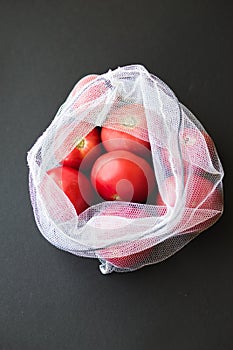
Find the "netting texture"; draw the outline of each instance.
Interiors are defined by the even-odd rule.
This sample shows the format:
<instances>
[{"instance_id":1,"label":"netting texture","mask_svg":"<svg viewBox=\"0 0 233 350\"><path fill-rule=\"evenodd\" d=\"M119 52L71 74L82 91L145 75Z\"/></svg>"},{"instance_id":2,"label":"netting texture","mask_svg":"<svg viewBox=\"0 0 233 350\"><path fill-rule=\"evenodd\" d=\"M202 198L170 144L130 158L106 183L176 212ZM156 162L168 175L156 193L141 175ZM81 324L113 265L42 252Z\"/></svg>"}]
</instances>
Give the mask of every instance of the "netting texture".
<instances>
[{"instance_id":1,"label":"netting texture","mask_svg":"<svg viewBox=\"0 0 233 350\"><path fill-rule=\"evenodd\" d=\"M97 258L101 261L100 269L102 273L131 271L164 260L179 250L200 233L215 223L223 213L223 169L213 141L195 116L184 106L179 101L171 89L157 77L151 74L142 65L132 65L111 70L86 83L81 89L74 87L47 129L38 139L28 153L29 179L30 196L36 222L41 233L47 240L58 248L79 256ZM140 139L150 143L151 151L152 167L155 175L157 192L144 203L99 200L84 211L78 215L70 200L46 172L55 167L72 151L77 141L92 131L96 126L109 128L113 130L124 131L121 120L126 115L137 119L137 128L128 128L127 132ZM159 192L159 204L156 200Z\"/></svg>"}]
</instances>

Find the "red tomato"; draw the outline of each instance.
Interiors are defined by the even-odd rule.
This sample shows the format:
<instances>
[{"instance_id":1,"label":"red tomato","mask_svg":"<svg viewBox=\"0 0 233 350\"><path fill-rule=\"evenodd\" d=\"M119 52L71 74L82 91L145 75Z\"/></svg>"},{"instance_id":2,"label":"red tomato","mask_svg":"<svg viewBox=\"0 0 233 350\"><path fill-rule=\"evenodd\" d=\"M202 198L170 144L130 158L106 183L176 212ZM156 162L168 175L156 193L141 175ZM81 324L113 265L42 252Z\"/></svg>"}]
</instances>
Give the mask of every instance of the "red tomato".
<instances>
[{"instance_id":1,"label":"red tomato","mask_svg":"<svg viewBox=\"0 0 233 350\"><path fill-rule=\"evenodd\" d=\"M107 248L99 252L99 257L105 260L115 266L121 268L133 268L139 266L148 261L153 251L153 247L149 248L133 254L125 256L117 257L117 254L119 250L119 247L111 247L111 253L115 251L116 257L109 258L107 254L110 250ZM142 218L146 216L146 213L141 209L135 209L134 207L130 207L124 208L124 210L116 205L116 206L111 207L104 210L101 215L113 216L117 216L134 219L142 217ZM143 244L143 241L140 243Z\"/></svg>"},{"instance_id":2,"label":"red tomato","mask_svg":"<svg viewBox=\"0 0 233 350\"><path fill-rule=\"evenodd\" d=\"M92 74L85 76L80 80L78 82L75 86L71 93L71 96L73 96L78 92L86 85L90 82L98 77L99 76L95 74Z\"/></svg>"},{"instance_id":3,"label":"red tomato","mask_svg":"<svg viewBox=\"0 0 233 350\"><path fill-rule=\"evenodd\" d=\"M155 185L155 178L153 170L147 162L142 158L130 152L124 151L112 151L99 157L94 164L91 174L91 180L94 187L101 197L106 200L111 200L132 201L141 203L145 203L149 194L153 189Z\"/></svg>"},{"instance_id":4,"label":"red tomato","mask_svg":"<svg viewBox=\"0 0 233 350\"><path fill-rule=\"evenodd\" d=\"M201 132L199 130L190 128L185 128L180 134L180 141L182 153L185 155L186 153L191 155L195 152L197 155L200 151L200 147L202 147L203 142L203 138L204 136L205 143L209 151L214 149L214 145L212 140L211 138L205 131Z\"/></svg>"},{"instance_id":5,"label":"red tomato","mask_svg":"<svg viewBox=\"0 0 233 350\"><path fill-rule=\"evenodd\" d=\"M76 101L74 102L73 107L74 109L79 108L85 105L85 109L92 101L94 101L101 97L106 93L107 89L107 85L105 80L92 75L91 78L87 79L87 77L84 78L76 85L74 94L77 94L78 97ZM85 79L83 84L82 81L83 79ZM96 106L92 107L96 109Z\"/></svg>"},{"instance_id":6,"label":"red tomato","mask_svg":"<svg viewBox=\"0 0 233 350\"><path fill-rule=\"evenodd\" d=\"M216 188L214 190L214 184L209 180L203 177L196 175L192 175L191 179L189 182L185 207L188 208L208 209L212 210L221 211L223 202L222 194L220 190ZM172 176L167 178L164 182L164 188L166 192L166 201L172 208L175 204L176 198L176 183L175 178L176 177ZM220 213L215 213L217 214L213 217L205 219L205 214L200 213L200 215L203 215L203 222L197 225L194 224L192 231L199 230L203 230L208 227L215 222L220 215ZM164 203L160 194L157 194L157 205L162 206L166 206L166 204ZM185 185L188 180L188 176L185 176ZM181 219L181 225L185 223L183 218L183 223ZM166 208L163 213L166 214Z\"/></svg>"},{"instance_id":7,"label":"red tomato","mask_svg":"<svg viewBox=\"0 0 233 350\"><path fill-rule=\"evenodd\" d=\"M141 105L135 104L131 104L114 110L107 119L105 124L103 125L101 133L101 138L104 145L107 151L124 150L132 152L144 156L147 149L150 149L150 145L149 141L143 140L139 138L140 133L148 140L147 126L145 113L144 109ZM115 127L119 130L114 130Z\"/></svg>"},{"instance_id":8,"label":"red tomato","mask_svg":"<svg viewBox=\"0 0 233 350\"><path fill-rule=\"evenodd\" d=\"M184 205L188 208L196 208L198 205L200 209L214 209L218 210L221 202L220 190L216 189L211 193L215 185L209 180L203 177L196 175L192 175L191 179L189 183L189 188L187 197L187 201ZM174 206L176 199L176 182L174 176L171 176L164 180L164 187L166 190L167 196L167 201L170 206ZM157 205L165 205L162 199L160 194L158 194L157 199ZM186 175L185 180L185 185L188 179Z\"/></svg>"},{"instance_id":9,"label":"red tomato","mask_svg":"<svg viewBox=\"0 0 233 350\"><path fill-rule=\"evenodd\" d=\"M149 261L149 258L153 251L153 248L148 248L148 249L129 255L121 257L108 258L105 260L109 262L113 265L120 268L133 268L143 264L144 263L146 263L146 261Z\"/></svg>"},{"instance_id":10,"label":"red tomato","mask_svg":"<svg viewBox=\"0 0 233 350\"><path fill-rule=\"evenodd\" d=\"M215 147L213 142L211 138L205 131L201 132L196 129L192 128L186 128L180 132L180 142L181 150L183 161L184 171L188 173L189 165L189 159L192 164L192 168L194 172L198 175L203 175L205 171L200 167L195 162L201 154L205 154L203 152L203 147L207 147L207 152L209 149L210 155L214 155L213 154ZM171 165L169 159L169 154L168 149L164 148L160 148L160 154L161 160L163 163L167 172L170 173L172 172ZM204 142L202 141L204 136Z\"/></svg>"},{"instance_id":11,"label":"red tomato","mask_svg":"<svg viewBox=\"0 0 233 350\"><path fill-rule=\"evenodd\" d=\"M76 146L75 147L61 163L62 165L72 167L78 169L82 162L82 167L81 165L82 170L86 170L91 168L95 160L99 157L101 153L101 149L100 145L96 146L100 143L100 129L96 127L87 135L77 142Z\"/></svg>"},{"instance_id":12,"label":"red tomato","mask_svg":"<svg viewBox=\"0 0 233 350\"><path fill-rule=\"evenodd\" d=\"M89 207L92 201L93 195L91 185L88 179L80 172L72 168L63 166L55 168L48 171L47 174L52 177L56 184L60 187L70 200L76 210L77 214L79 214Z\"/></svg>"}]
</instances>

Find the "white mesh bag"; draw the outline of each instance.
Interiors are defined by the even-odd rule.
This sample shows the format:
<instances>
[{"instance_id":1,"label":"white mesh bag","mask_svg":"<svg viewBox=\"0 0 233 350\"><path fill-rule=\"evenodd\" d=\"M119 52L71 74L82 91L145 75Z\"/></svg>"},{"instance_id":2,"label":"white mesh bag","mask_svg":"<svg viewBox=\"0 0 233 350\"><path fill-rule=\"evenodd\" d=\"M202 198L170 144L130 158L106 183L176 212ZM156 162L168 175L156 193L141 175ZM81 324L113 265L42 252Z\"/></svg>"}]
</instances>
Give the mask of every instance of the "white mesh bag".
<instances>
[{"instance_id":1,"label":"white mesh bag","mask_svg":"<svg viewBox=\"0 0 233 350\"><path fill-rule=\"evenodd\" d=\"M223 170L213 142L200 123L189 110L180 103L170 88L158 78L150 73L140 64L117 68L117 69L95 77L82 86L78 83L60 108L47 130L42 134L28 153L30 195L36 222L41 233L49 242L61 249L80 256L100 259L100 271L105 274L115 271L121 272L134 270L164 260L179 250L200 233L215 223L223 213L223 191L222 186ZM126 132L150 144L152 165L156 181L156 187L144 203L140 203L117 200L106 200L99 198L97 202L90 203L87 209L78 214L68 197L48 174L49 170L59 166L60 162L74 149L76 143L96 127L105 127L112 130L125 131L121 119L126 113L132 122L136 121L138 127L128 128ZM143 110L144 121L139 121L141 114Z\"/></svg>"}]
</instances>

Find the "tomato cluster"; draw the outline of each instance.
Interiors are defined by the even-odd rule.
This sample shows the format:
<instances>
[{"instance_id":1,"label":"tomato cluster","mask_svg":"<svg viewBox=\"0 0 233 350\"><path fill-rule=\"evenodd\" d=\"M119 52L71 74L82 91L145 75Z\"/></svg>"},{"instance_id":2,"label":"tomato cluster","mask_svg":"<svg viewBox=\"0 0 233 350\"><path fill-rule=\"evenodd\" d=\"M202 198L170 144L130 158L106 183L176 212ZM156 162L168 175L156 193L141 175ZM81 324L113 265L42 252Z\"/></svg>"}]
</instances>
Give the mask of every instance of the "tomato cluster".
<instances>
[{"instance_id":1,"label":"tomato cluster","mask_svg":"<svg viewBox=\"0 0 233 350\"><path fill-rule=\"evenodd\" d=\"M169 152L165 149L160 149L160 159L169 176L165 179L163 185L167 197L162 199L160 193L156 193L156 182L150 148L150 144L145 137L134 136L140 134L141 130L147 130L145 113L142 106L130 103L117 108L110 112L110 123L101 127L95 127L85 136L77 142L73 150L61 161L59 166L48 171L48 174L63 191L75 208L78 215L91 205L104 201L120 201L140 203L147 203L164 207L163 215L167 212L167 206L174 207L176 200L176 180L171 170ZM186 208L213 209L218 210L222 202L221 193L205 175L201 168L195 169L189 178L189 185L192 192L185 204ZM112 264L122 268L130 268L143 262L152 252L152 248L125 257L107 258ZM191 154L199 145L199 133L195 133L192 128L186 128L180 135L180 142L183 154ZM76 86L72 93L74 95L89 82L98 76L91 75L82 79ZM213 140L204 132L202 135L210 152L214 150ZM184 158L183 163L185 175L185 183L187 182L189 170L189 162ZM81 99L89 102L89 97L84 94ZM198 226L199 231L205 227ZM125 213L120 213L123 218Z\"/></svg>"},{"instance_id":2,"label":"tomato cluster","mask_svg":"<svg viewBox=\"0 0 233 350\"><path fill-rule=\"evenodd\" d=\"M119 123L121 130L116 130L112 122L111 126L95 127L88 134L77 141L75 146L71 152L64 158L60 162L60 166L49 170L48 175L52 177L55 182L64 192L70 200L76 210L77 214L79 214L92 205L102 201L131 201L141 203L146 203L156 184L152 162L150 147L150 143L133 135L141 130L147 130L144 110L141 105L133 104L129 104L114 109L110 112L109 119ZM89 75L78 82L71 94L72 97L79 93L80 89L84 89L84 93L81 94L82 103L88 103L93 97L85 91L85 86L97 77L96 75ZM75 130L65 140L67 143L74 142L75 134ZM55 157L59 158L61 152L57 144ZM98 89L94 89L94 97L99 94ZM57 138L61 136L62 130L59 130ZM80 103L80 99L78 99L76 104ZM82 125L88 123L82 121Z\"/></svg>"},{"instance_id":3,"label":"tomato cluster","mask_svg":"<svg viewBox=\"0 0 233 350\"><path fill-rule=\"evenodd\" d=\"M149 159L145 159L136 153L135 149L145 152L144 147L140 148L140 140L136 141L128 140L126 135L125 139L126 141L125 146L120 142L117 148L117 143L118 139L123 140L124 132L114 130L114 138L105 141L102 135L111 137L112 129L95 127L93 130L80 140L72 151L60 162L60 166L49 170L48 173L66 194L74 206L78 214L97 201L112 201L116 200L125 201L131 201L141 203L146 203L148 198L155 186L155 178L153 169ZM85 186L83 186L84 182L85 178Z\"/></svg>"}]
</instances>

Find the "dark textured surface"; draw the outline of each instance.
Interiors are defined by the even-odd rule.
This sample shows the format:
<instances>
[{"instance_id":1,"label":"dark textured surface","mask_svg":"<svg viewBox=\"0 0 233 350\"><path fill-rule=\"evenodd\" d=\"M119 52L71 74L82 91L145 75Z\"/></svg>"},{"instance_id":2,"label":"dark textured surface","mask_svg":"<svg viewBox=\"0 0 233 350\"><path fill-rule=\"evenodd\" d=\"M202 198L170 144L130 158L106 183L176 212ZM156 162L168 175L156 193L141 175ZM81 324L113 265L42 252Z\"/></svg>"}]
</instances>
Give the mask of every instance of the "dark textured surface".
<instances>
[{"instance_id":1,"label":"dark textured surface","mask_svg":"<svg viewBox=\"0 0 233 350\"><path fill-rule=\"evenodd\" d=\"M233 259L232 248L233 240L230 213L232 193L232 112L233 108L232 89L232 5L230 1L90 1L0 1L0 87L1 153L0 276L0 350L85 349L130 349L229 350L233 348L232 326L233 322L233 286L232 275ZM28 196L26 154L36 139L50 123L59 106L77 80L88 73L99 73L130 63L140 63L167 83L187 107L191 109L214 139L225 170L225 212L220 221L167 261L132 273L104 276L99 273L97 261L76 257L55 248L42 237L35 224Z\"/></svg>"}]
</instances>

